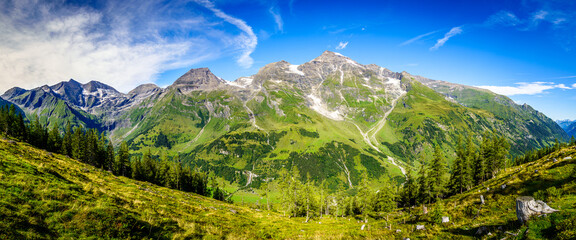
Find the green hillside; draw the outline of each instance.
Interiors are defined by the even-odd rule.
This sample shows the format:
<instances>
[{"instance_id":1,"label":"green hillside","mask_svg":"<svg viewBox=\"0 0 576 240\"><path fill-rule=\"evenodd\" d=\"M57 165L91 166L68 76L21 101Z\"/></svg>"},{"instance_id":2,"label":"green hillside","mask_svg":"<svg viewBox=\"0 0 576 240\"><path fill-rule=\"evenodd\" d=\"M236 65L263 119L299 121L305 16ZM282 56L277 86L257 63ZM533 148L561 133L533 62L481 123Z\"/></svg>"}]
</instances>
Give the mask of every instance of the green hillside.
<instances>
[{"instance_id":1,"label":"green hillside","mask_svg":"<svg viewBox=\"0 0 576 240\"><path fill-rule=\"evenodd\" d=\"M365 217L352 214L342 218L331 215L315 215L307 224L304 217L289 218L283 215L280 205L273 204L274 211L226 203L207 198L117 176L64 156L33 148L27 144L0 138L0 239L104 238L169 239L201 238L258 239L264 238L283 239L308 239L312 238L337 239L365 238L369 239L424 238L469 239L480 237L490 239L539 239L546 238L573 239L576 235L576 183L574 179L576 152L573 146L552 153L539 160L503 170L496 177L466 192L427 206L430 213L423 215L421 207L397 209L387 212L374 212L369 215L367 224L360 221ZM519 196L532 196L545 201L559 212L543 217L535 217L525 226L519 226L515 212L515 199ZM450 216L450 223L442 224L437 221L442 216ZM424 225L426 230L415 230L415 225ZM480 204L480 194L485 198L485 205ZM482 233L477 233L480 228L485 229Z\"/></svg>"}]
</instances>

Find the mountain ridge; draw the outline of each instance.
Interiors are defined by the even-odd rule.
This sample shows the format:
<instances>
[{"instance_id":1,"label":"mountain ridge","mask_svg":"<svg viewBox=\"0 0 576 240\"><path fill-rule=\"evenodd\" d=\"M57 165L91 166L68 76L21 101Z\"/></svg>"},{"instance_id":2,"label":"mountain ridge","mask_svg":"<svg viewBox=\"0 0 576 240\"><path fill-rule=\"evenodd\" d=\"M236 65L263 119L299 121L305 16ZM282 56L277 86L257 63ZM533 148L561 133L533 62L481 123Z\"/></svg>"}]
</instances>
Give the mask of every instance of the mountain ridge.
<instances>
[{"instance_id":1,"label":"mountain ridge","mask_svg":"<svg viewBox=\"0 0 576 240\"><path fill-rule=\"evenodd\" d=\"M62 93L73 92L78 95L63 97L50 88L26 90L14 88L3 94L31 115L51 113L42 121L64 127L66 121L105 130L114 142L127 141L136 155L150 150L154 154L166 153L179 156L182 160L198 167L210 169L229 181L247 181L247 176L258 175L260 180L277 176L277 169L297 167L317 180L327 180L335 188L339 183L355 187L364 171L373 179L385 174L402 179L406 168L414 168L423 163L419 156L430 156L434 145L440 145L448 152L456 146L458 134L471 132L479 142L483 131L498 131L512 143L512 154L517 155L528 149L543 147L554 142L555 138L566 140L567 136L556 123L530 107L518 105L508 98L482 89L414 76L406 72L398 73L373 64L363 65L337 53L327 51L307 63L296 65L283 61L267 64L255 74L228 82L216 76L207 68L193 68L165 89L154 85L141 85L127 94L121 93L106 85L96 82L81 84L73 80L55 85ZM154 143L160 135L166 136L171 144L160 146ZM449 162L455 156L448 154Z\"/></svg>"}]
</instances>

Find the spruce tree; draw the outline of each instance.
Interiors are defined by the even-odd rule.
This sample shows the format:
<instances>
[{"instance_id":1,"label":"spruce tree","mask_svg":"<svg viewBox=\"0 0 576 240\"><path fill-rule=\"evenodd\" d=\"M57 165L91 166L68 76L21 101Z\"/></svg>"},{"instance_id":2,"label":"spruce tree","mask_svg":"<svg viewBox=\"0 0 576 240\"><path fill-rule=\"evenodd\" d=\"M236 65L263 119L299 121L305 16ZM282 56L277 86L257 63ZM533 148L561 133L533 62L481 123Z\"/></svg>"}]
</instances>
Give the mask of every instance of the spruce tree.
<instances>
[{"instance_id":1,"label":"spruce tree","mask_svg":"<svg viewBox=\"0 0 576 240\"><path fill-rule=\"evenodd\" d=\"M396 206L396 192L394 186L388 177L384 176L381 182L382 187L376 192L373 202L374 207L374 211L380 213L386 213L392 211Z\"/></svg>"},{"instance_id":2,"label":"spruce tree","mask_svg":"<svg viewBox=\"0 0 576 240\"><path fill-rule=\"evenodd\" d=\"M58 127L55 123L48 135L47 146L48 150L52 152L59 152L61 149L62 141Z\"/></svg>"},{"instance_id":3,"label":"spruce tree","mask_svg":"<svg viewBox=\"0 0 576 240\"><path fill-rule=\"evenodd\" d=\"M362 173L362 178L360 183L358 186L358 198L360 206L360 210L364 220L366 220L368 215L371 211L372 195L373 195L369 185L367 173L365 172Z\"/></svg>"},{"instance_id":4,"label":"spruce tree","mask_svg":"<svg viewBox=\"0 0 576 240\"><path fill-rule=\"evenodd\" d=\"M155 162L151 157L150 149L143 154L141 163L142 165L142 170L146 181L152 182L156 182L156 166Z\"/></svg>"},{"instance_id":5,"label":"spruce tree","mask_svg":"<svg viewBox=\"0 0 576 240\"><path fill-rule=\"evenodd\" d=\"M130 156L128 146L124 140L121 144L116 157L115 172L116 174L124 176L129 176L131 175L129 171L128 165L130 162Z\"/></svg>"},{"instance_id":6,"label":"spruce tree","mask_svg":"<svg viewBox=\"0 0 576 240\"><path fill-rule=\"evenodd\" d=\"M420 167L418 174L418 179L417 202L420 203L429 203L432 197L431 186L431 184L428 173L427 168L423 163Z\"/></svg>"},{"instance_id":7,"label":"spruce tree","mask_svg":"<svg viewBox=\"0 0 576 240\"><path fill-rule=\"evenodd\" d=\"M412 206L416 204L418 193L418 186L413 176L412 170L408 169L406 177L406 181L404 184L402 188L401 196L402 204L405 206Z\"/></svg>"},{"instance_id":8,"label":"spruce tree","mask_svg":"<svg viewBox=\"0 0 576 240\"><path fill-rule=\"evenodd\" d=\"M438 198L442 196L445 190L444 185L445 183L444 176L446 173L445 159L439 145L436 145L435 147L433 160L432 161L430 167L429 175L428 175L430 183L431 197Z\"/></svg>"},{"instance_id":9,"label":"spruce tree","mask_svg":"<svg viewBox=\"0 0 576 240\"><path fill-rule=\"evenodd\" d=\"M61 149L61 153L64 155L72 156L72 127L69 121L67 124L62 141Z\"/></svg>"}]
</instances>

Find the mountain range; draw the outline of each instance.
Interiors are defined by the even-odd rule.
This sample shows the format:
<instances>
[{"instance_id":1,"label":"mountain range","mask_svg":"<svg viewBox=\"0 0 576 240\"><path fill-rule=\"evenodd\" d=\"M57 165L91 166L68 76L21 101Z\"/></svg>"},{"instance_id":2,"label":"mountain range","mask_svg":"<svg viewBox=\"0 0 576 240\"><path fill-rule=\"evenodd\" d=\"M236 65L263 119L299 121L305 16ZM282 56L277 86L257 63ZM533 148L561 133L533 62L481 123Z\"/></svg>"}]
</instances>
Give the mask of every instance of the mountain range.
<instances>
[{"instance_id":1,"label":"mountain range","mask_svg":"<svg viewBox=\"0 0 576 240\"><path fill-rule=\"evenodd\" d=\"M565 130L569 137L575 136L576 138L576 120L560 120L556 122Z\"/></svg>"},{"instance_id":2,"label":"mountain range","mask_svg":"<svg viewBox=\"0 0 576 240\"><path fill-rule=\"evenodd\" d=\"M567 140L568 135L557 123L528 105L518 105L508 98L483 89L425 78L404 72L398 73L373 64L364 65L337 53L327 51L318 57L301 65L294 65L284 61L267 64L254 75L229 82L216 76L207 68L191 69L165 89L152 84L142 85L126 94L95 80L84 84L74 80L28 90L16 87L5 92L1 97L17 105L31 118L38 116L41 122L63 129L68 122L74 126L80 125L105 131L113 142L127 141L134 155L149 151L157 155L165 154L204 169L210 170L227 180L242 185L256 184L278 176L280 169L297 167L303 177L326 183L331 188L356 186L364 173L373 180L388 175L402 182L406 169L428 162L435 145L440 145L449 161L453 159L459 135L472 135L475 142L480 142L484 131L494 131L504 136L511 144L512 157L527 150L547 146L556 139Z\"/></svg>"}]
</instances>

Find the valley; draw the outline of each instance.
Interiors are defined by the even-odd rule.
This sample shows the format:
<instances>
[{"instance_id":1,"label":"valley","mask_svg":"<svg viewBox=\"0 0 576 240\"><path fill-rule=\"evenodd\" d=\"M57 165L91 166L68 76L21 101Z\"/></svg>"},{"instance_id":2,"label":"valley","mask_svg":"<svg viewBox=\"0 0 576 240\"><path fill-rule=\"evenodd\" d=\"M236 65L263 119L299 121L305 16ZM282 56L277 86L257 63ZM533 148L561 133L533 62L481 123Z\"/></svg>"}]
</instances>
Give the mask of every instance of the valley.
<instances>
[{"instance_id":1,"label":"valley","mask_svg":"<svg viewBox=\"0 0 576 240\"><path fill-rule=\"evenodd\" d=\"M2 161L0 183L4 185L1 217L8 220L2 221L3 238L138 238L175 239L220 237L237 239L258 238L291 239L328 238L332 239L431 238L528 238L573 236L567 226L552 233L555 224L568 224L572 220L574 188L571 173L575 156L574 142L556 122L525 104L520 106L507 97L479 88L429 79L404 72L398 73L373 64L363 65L338 53L326 51L311 61L298 65L282 61L268 64L253 75L230 82L217 77L207 68L191 69L166 88L145 84L125 94L97 81L82 84L74 80L28 90L16 87L4 92L0 117ZM514 198L524 195L538 196L562 211L523 226L515 223ZM450 225L438 221L445 215L450 218ZM480 196L488 203L477 204ZM569 129L570 123L563 124L564 129ZM111 219L100 223L98 218Z\"/></svg>"}]
</instances>

